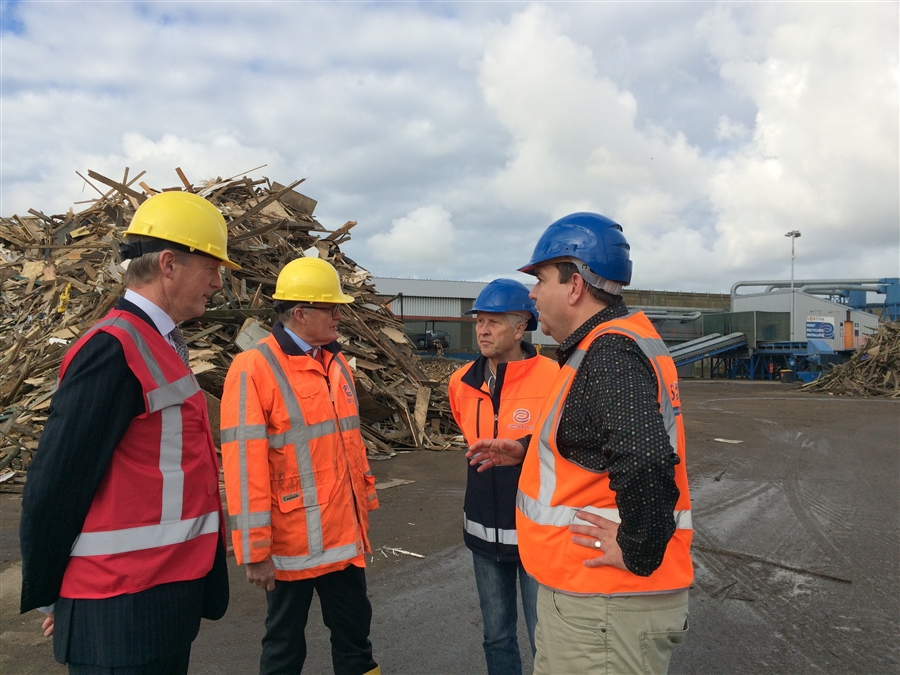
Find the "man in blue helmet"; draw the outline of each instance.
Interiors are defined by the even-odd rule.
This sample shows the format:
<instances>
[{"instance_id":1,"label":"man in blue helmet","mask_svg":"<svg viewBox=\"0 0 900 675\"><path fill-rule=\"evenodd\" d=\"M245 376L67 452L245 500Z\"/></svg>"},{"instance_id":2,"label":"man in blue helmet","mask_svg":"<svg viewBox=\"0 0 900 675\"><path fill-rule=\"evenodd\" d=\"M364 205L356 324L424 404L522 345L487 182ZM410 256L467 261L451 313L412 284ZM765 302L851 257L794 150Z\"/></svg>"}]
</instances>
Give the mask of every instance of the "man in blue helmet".
<instances>
[{"instance_id":1,"label":"man in blue helmet","mask_svg":"<svg viewBox=\"0 0 900 675\"><path fill-rule=\"evenodd\" d=\"M621 288L631 282L630 252L620 225L596 213L575 213L551 224L539 240L529 264L519 270L536 276L538 281L530 295L535 300L543 330L559 342L559 370L532 435L519 441L507 438L483 439L470 447L469 460L484 472L492 467L522 464L517 497L517 531L523 565L539 581L535 673L665 673L674 644L682 641L687 630L688 590L694 577L689 548L692 537L690 502L684 459L684 435L675 365L658 334L642 312L629 312L621 297Z\"/></svg>"},{"instance_id":2,"label":"man in blue helmet","mask_svg":"<svg viewBox=\"0 0 900 675\"><path fill-rule=\"evenodd\" d=\"M484 288L467 314L477 314L476 333L481 355L476 361L457 370L451 378L449 386L450 403L456 421L470 445L483 438L520 438L532 432L542 403L559 369L553 361L537 354L533 346L522 339L524 332L537 328L537 310L526 286L517 281L498 278ZM489 675L519 675L522 671L517 635L517 578L531 649L533 655L536 618L537 583L524 569L519 558L515 525L515 503L520 467L510 466L479 473L474 466L469 466L464 511L464 541L473 553L473 562L483 621L483 644Z\"/></svg>"}]
</instances>

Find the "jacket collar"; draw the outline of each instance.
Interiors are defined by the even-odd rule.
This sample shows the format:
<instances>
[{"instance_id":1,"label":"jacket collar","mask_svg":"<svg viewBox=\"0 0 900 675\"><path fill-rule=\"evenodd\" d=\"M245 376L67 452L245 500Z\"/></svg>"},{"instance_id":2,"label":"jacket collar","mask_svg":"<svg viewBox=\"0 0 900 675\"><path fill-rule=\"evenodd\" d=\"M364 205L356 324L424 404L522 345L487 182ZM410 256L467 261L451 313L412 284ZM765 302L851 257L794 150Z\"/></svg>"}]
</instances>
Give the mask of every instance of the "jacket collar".
<instances>
[{"instance_id":1,"label":"jacket collar","mask_svg":"<svg viewBox=\"0 0 900 675\"><path fill-rule=\"evenodd\" d=\"M116 307L117 310L124 311L135 315L147 323L157 332L160 332L156 325L146 312L145 312L139 307L125 298L120 298Z\"/></svg>"},{"instance_id":2,"label":"jacket collar","mask_svg":"<svg viewBox=\"0 0 900 675\"><path fill-rule=\"evenodd\" d=\"M287 356L303 356L308 355L291 337L286 331L281 321L279 319L273 327L272 334L282 352ZM334 342L321 346L320 348L332 353L335 357L340 351L340 344L335 340Z\"/></svg>"},{"instance_id":3,"label":"jacket collar","mask_svg":"<svg viewBox=\"0 0 900 675\"><path fill-rule=\"evenodd\" d=\"M628 309L620 295L615 304L609 306L598 312L590 318L563 340L557 351L557 359L560 365L565 364L583 338L600 324L618 318L628 315Z\"/></svg>"},{"instance_id":4,"label":"jacket collar","mask_svg":"<svg viewBox=\"0 0 900 675\"><path fill-rule=\"evenodd\" d=\"M476 389L481 390L484 383L485 370L488 366L488 359L481 354L464 374L461 379L463 383ZM508 367L517 368L517 364L524 363L521 361L516 362L502 363L498 365L497 380L495 387L495 392L499 391L505 378ZM537 356L536 349L529 343L523 340L519 343L522 350L526 361Z\"/></svg>"}]
</instances>

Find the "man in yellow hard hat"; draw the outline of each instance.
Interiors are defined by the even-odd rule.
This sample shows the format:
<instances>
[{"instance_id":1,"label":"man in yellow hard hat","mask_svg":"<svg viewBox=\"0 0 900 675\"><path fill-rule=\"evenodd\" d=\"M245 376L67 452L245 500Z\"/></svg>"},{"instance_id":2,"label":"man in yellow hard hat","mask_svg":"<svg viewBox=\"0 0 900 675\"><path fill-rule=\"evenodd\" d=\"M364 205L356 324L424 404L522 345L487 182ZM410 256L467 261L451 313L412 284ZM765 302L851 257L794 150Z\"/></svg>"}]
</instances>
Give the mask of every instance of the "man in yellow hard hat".
<instances>
[{"instance_id":1,"label":"man in yellow hard hat","mask_svg":"<svg viewBox=\"0 0 900 675\"><path fill-rule=\"evenodd\" d=\"M368 537L368 512L379 506L360 428L358 401L350 367L337 342L341 308L354 300L342 291L337 271L325 260L307 257L290 262L279 274L274 297L278 319L270 336L235 358L226 378L221 406L221 437L227 501L236 562L246 565L247 581L265 590L268 610L260 664L260 673L301 673L306 654L305 627L314 590L319 595L324 623L331 632L333 671L338 675L379 673L369 639L371 608L366 589L365 553L372 552Z\"/></svg>"},{"instance_id":2,"label":"man in yellow hard hat","mask_svg":"<svg viewBox=\"0 0 900 675\"><path fill-rule=\"evenodd\" d=\"M178 324L201 314L209 298L221 287L220 266L240 268L226 257L227 231L224 218L212 204L193 193L165 192L148 198L137 210L127 231L121 255L130 261L125 277L126 292L115 309L83 335L62 359L58 386L24 492L20 533L23 564L21 611L39 608L46 612L44 635L53 635L55 659L68 664L70 673L187 673L192 641L198 633L201 616L216 620L224 614L229 596L225 558L224 519L218 488L218 465L203 393L188 364L188 351Z\"/></svg>"}]
</instances>

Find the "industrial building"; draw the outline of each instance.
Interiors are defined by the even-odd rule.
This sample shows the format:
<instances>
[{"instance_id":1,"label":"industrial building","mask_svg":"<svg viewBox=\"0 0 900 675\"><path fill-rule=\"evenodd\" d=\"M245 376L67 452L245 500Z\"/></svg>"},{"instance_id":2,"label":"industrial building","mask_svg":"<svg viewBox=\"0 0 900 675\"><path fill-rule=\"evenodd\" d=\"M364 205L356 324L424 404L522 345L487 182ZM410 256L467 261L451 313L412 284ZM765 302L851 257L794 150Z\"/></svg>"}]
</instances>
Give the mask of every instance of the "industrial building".
<instances>
[{"instance_id":1,"label":"industrial building","mask_svg":"<svg viewBox=\"0 0 900 675\"><path fill-rule=\"evenodd\" d=\"M625 304L647 314L670 349L682 377L700 376L762 378L775 379L785 370L802 379L814 378L823 368L847 357L877 331L879 321L900 318L900 280L895 278L869 279L739 281L728 294L673 292L624 289ZM379 277L371 279L381 296L389 300L390 309L404 322L406 332L412 337L432 332L444 332L450 353L473 356L478 350L474 332L475 318L466 314L487 282L408 279ZM539 328L525 337L534 344L552 351L557 343ZM866 302L872 292L886 296L883 303ZM745 287L764 287L764 291L742 294L737 291Z\"/></svg>"},{"instance_id":2,"label":"industrial building","mask_svg":"<svg viewBox=\"0 0 900 675\"><path fill-rule=\"evenodd\" d=\"M808 381L817 377L826 368L845 359L854 351L864 346L868 338L876 332L880 320L900 319L900 278L878 279L740 281L731 288L731 312L704 317L703 337L669 348L681 374L686 364L701 362L701 375L707 363L710 376L759 378L790 377ZM885 295L884 303L868 303L867 296L870 292ZM766 287L762 293L738 294L741 287Z\"/></svg>"},{"instance_id":3,"label":"industrial building","mask_svg":"<svg viewBox=\"0 0 900 675\"><path fill-rule=\"evenodd\" d=\"M371 280L378 290L379 295L389 300L390 310L404 322L406 332L412 336L431 331L442 331L448 333L450 349L455 352L472 353L478 350L474 333L475 317L464 313L471 309L476 298L487 282L412 279L377 277ZM654 322L667 344L676 344L702 336L703 323L700 319L707 313L719 313L730 308L730 296L726 294L653 291L635 289L624 289L624 298L629 307L643 309ZM556 342L549 336L544 334L539 326L537 330L526 334L525 339L534 344L554 349Z\"/></svg>"}]
</instances>

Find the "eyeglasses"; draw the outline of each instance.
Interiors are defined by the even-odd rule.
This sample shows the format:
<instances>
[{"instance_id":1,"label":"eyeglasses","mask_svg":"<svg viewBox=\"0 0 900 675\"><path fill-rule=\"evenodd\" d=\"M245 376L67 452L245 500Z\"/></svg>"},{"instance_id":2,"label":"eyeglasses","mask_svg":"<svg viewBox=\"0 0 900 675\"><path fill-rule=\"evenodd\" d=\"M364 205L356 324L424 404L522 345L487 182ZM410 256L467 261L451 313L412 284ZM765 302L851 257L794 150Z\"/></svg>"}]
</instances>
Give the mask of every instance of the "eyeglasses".
<instances>
[{"instance_id":1,"label":"eyeglasses","mask_svg":"<svg viewBox=\"0 0 900 675\"><path fill-rule=\"evenodd\" d=\"M297 305L303 309L314 309L319 310L326 311L330 312L332 318L337 318L341 310L341 304L314 305L310 304L311 305Z\"/></svg>"}]
</instances>

